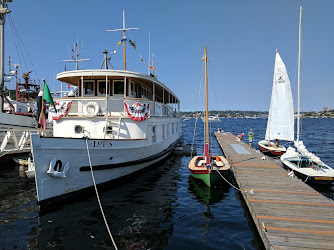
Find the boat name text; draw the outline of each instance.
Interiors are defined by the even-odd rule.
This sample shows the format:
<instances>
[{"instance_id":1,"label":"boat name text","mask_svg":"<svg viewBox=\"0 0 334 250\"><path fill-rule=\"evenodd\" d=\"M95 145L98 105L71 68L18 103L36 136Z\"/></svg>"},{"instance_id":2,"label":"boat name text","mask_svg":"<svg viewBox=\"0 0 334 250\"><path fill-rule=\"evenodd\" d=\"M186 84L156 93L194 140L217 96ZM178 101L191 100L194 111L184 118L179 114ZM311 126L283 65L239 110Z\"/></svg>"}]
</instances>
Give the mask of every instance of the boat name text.
<instances>
[{"instance_id":1,"label":"boat name text","mask_svg":"<svg viewBox=\"0 0 334 250\"><path fill-rule=\"evenodd\" d=\"M112 147L112 142L110 141L92 141L90 144L91 147L101 147L105 148L105 147L109 148L107 147Z\"/></svg>"}]
</instances>

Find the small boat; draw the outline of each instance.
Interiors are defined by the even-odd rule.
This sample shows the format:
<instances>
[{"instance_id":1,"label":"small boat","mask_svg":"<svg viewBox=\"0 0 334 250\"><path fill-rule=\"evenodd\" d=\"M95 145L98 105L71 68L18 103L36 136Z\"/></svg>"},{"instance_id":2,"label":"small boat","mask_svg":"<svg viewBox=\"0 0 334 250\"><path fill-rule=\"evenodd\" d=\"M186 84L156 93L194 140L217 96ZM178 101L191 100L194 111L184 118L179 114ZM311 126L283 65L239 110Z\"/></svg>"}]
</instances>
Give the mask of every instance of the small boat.
<instances>
[{"instance_id":1,"label":"small boat","mask_svg":"<svg viewBox=\"0 0 334 250\"><path fill-rule=\"evenodd\" d=\"M207 58L206 47L205 47L203 60L205 64L205 81L206 103L206 144L204 147L204 155L200 156L194 156L191 160L188 165L188 169L189 169L192 177L202 180L208 187L214 186L217 182L230 175L230 166L228 162L225 157L221 156L214 156L210 155L209 148L209 137L208 104L208 92L207 69L207 63L208 59Z\"/></svg>"},{"instance_id":2,"label":"small boat","mask_svg":"<svg viewBox=\"0 0 334 250\"><path fill-rule=\"evenodd\" d=\"M273 83L270 107L266 131L265 140L258 142L259 147L262 152L271 155L276 156L280 156L286 152L286 148L282 145L276 144L271 140L275 139L278 144L278 140L293 141L294 139L294 118L293 101L290 83L286 68L278 52L276 51L274 72Z\"/></svg>"},{"instance_id":3,"label":"small boat","mask_svg":"<svg viewBox=\"0 0 334 250\"><path fill-rule=\"evenodd\" d=\"M301 25L302 7L300 7L299 37L298 69L298 97L297 120L297 137L294 143L295 148L289 147L286 153L282 155L280 159L284 165L291 170L292 170L295 175L305 181L309 181L315 184L330 184L334 182L334 169L322 162L320 158L315 155L307 150L303 143L300 139L300 67L301 45Z\"/></svg>"},{"instance_id":4,"label":"small boat","mask_svg":"<svg viewBox=\"0 0 334 250\"><path fill-rule=\"evenodd\" d=\"M18 164L21 165L27 166L28 164L28 156L20 156L16 157L12 157L13 161Z\"/></svg>"},{"instance_id":5,"label":"small boat","mask_svg":"<svg viewBox=\"0 0 334 250\"><path fill-rule=\"evenodd\" d=\"M29 178L34 178L35 176L35 172L33 160L29 157L28 158L27 163L27 167L28 167L26 171L25 172L26 176Z\"/></svg>"}]
</instances>

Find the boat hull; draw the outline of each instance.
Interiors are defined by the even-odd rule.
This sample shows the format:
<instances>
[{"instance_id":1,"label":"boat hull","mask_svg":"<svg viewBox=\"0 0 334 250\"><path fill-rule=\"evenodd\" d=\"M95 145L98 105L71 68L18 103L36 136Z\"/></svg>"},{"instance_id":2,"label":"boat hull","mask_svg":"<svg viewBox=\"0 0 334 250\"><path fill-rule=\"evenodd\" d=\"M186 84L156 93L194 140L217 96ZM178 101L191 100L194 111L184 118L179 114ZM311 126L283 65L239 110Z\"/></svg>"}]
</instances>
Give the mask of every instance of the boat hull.
<instances>
[{"instance_id":1,"label":"boat hull","mask_svg":"<svg viewBox=\"0 0 334 250\"><path fill-rule=\"evenodd\" d=\"M212 187L213 186L218 182L222 180L222 177L217 173L216 173L210 172L212 173L204 174L195 174L191 173L191 176L204 182L208 187ZM227 174L225 174L225 177L227 177Z\"/></svg>"},{"instance_id":2,"label":"boat hull","mask_svg":"<svg viewBox=\"0 0 334 250\"><path fill-rule=\"evenodd\" d=\"M210 168L206 167L208 166L204 166L199 162L204 161L204 157L202 156L195 156L189 163L188 167L191 173L191 176L204 182L208 187L212 187L213 186L220 181L223 180L222 175L225 179L226 178L230 177L230 166L228 162L223 156L219 156L223 164L220 166L213 166ZM214 156L213 159L215 158Z\"/></svg>"},{"instance_id":3,"label":"boat hull","mask_svg":"<svg viewBox=\"0 0 334 250\"><path fill-rule=\"evenodd\" d=\"M269 142L264 140L259 142L258 143L260 151L268 155L275 156L279 156L283 155L286 151L286 148L282 146L278 147L279 148L269 146L268 143Z\"/></svg>"},{"instance_id":4,"label":"boat hull","mask_svg":"<svg viewBox=\"0 0 334 250\"><path fill-rule=\"evenodd\" d=\"M328 185L333 183L334 181L334 170L329 167L324 167L327 169L320 170L316 166L312 166L309 160L305 157L296 157L298 156L291 157L284 155L282 157L281 155L281 160L284 166L290 170L292 170L296 176L306 182L307 181L314 184L321 185ZM298 165L300 166L302 167L298 167Z\"/></svg>"},{"instance_id":5,"label":"boat hull","mask_svg":"<svg viewBox=\"0 0 334 250\"><path fill-rule=\"evenodd\" d=\"M38 202L42 203L62 197L93 186L93 182L87 149L86 139L44 138L37 134L31 135L32 143L32 152L34 160L35 172L35 179ZM177 144L180 138L180 134L175 134L164 141L153 145L147 145L147 140L87 140L92 167L96 184L101 184L127 176L141 170L162 160L168 156ZM53 159L60 161L62 166L69 162L69 168L64 177L60 178L55 177L48 173L51 163Z\"/></svg>"}]
</instances>

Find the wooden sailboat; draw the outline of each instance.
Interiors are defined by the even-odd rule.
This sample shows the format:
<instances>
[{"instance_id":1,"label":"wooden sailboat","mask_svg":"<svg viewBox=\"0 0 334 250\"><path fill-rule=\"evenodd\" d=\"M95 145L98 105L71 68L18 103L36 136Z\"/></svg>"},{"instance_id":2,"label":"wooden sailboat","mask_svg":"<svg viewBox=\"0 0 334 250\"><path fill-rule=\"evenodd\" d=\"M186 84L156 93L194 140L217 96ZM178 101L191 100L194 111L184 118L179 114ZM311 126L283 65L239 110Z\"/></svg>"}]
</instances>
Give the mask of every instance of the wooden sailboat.
<instances>
[{"instance_id":1,"label":"wooden sailboat","mask_svg":"<svg viewBox=\"0 0 334 250\"><path fill-rule=\"evenodd\" d=\"M208 109L208 92L207 69L207 64L208 60L207 58L206 47L205 47L203 60L205 64L205 83L206 105L206 144L204 147L204 155L200 156L194 156L189 163L188 167L193 177L201 180L209 187L211 187L220 180L222 180L222 176L227 177L230 173L230 166L228 162L225 157L221 156L214 156L210 155L209 148L209 132Z\"/></svg>"},{"instance_id":2,"label":"wooden sailboat","mask_svg":"<svg viewBox=\"0 0 334 250\"><path fill-rule=\"evenodd\" d=\"M294 118L293 101L290 83L286 68L278 52L276 51L274 72L273 83L270 107L265 138L265 140L258 142L259 147L261 151L265 153L270 155L277 156L284 154L286 152L286 148L283 146L270 141L274 139L277 140L294 141Z\"/></svg>"},{"instance_id":3,"label":"wooden sailboat","mask_svg":"<svg viewBox=\"0 0 334 250\"><path fill-rule=\"evenodd\" d=\"M308 151L300 139L300 68L301 46L301 27L302 7L300 7L299 37L298 69L298 95L297 118L297 136L296 141L293 142L296 148L289 147L286 153L282 155L280 159L285 166L291 170L300 178L306 181L309 181L315 184L330 184L334 182L334 169L330 167L321 161L319 157Z\"/></svg>"}]
</instances>

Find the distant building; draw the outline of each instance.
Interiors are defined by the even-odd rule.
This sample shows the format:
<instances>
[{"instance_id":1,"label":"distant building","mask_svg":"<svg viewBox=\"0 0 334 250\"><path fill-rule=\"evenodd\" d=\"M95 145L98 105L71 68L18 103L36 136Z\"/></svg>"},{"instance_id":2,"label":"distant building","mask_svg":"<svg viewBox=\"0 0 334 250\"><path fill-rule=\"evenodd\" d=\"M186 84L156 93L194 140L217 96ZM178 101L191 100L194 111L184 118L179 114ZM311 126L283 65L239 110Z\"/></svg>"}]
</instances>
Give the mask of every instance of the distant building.
<instances>
[{"instance_id":1,"label":"distant building","mask_svg":"<svg viewBox=\"0 0 334 250\"><path fill-rule=\"evenodd\" d=\"M327 112L328 111L328 107L326 106L324 106L323 109L324 112Z\"/></svg>"}]
</instances>

